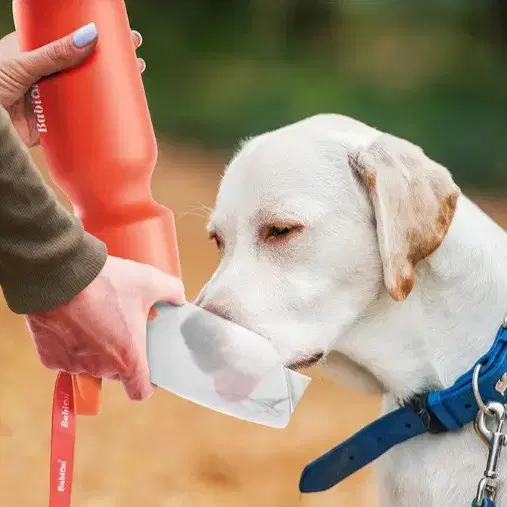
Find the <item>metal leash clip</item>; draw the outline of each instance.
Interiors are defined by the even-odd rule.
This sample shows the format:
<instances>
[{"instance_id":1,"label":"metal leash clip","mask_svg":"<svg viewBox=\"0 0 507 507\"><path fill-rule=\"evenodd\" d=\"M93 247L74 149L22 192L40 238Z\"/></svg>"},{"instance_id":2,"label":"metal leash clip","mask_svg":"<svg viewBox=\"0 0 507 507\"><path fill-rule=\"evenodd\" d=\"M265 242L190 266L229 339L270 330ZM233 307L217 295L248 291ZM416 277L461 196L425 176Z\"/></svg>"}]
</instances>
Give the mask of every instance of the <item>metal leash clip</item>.
<instances>
[{"instance_id":1,"label":"metal leash clip","mask_svg":"<svg viewBox=\"0 0 507 507\"><path fill-rule=\"evenodd\" d=\"M497 470L502 448L507 445L507 437L503 431L503 427L507 416L507 409L503 404L496 402L490 402L485 405L478 390L478 378L480 365L477 365L474 371L473 380L474 392L479 410L476 417L474 425L475 430L480 439L489 449L488 457L486 467L483 476L479 482L475 499L472 504L472 507L495 507L495 498L498 485L497 478L498 477ZM489 429L487 423L494 420L496 425L493 431Z\"/></svg>"}]
</instances>

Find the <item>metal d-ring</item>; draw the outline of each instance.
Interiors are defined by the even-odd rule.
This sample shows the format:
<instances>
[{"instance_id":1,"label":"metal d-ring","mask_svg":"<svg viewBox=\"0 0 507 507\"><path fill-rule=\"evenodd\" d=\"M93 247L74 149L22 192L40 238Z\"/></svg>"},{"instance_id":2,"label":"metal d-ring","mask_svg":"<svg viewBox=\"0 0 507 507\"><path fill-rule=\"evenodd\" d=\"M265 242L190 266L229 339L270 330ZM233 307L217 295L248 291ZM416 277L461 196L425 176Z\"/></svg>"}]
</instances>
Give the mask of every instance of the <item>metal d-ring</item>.
<instances>
[{"instance_id":1,"label":"metal d-ring","mask_svg":"<svg viewBox=\"0 0 507 507\"><path fill-rule=\"evenodd\" d=\"M475 367L473 373L472 384L474 397L477 404L481 412L491 417L495 415L491 409L489 409L483 401L479 389L479 374L482 366L479 362Z\"/></svg>"}]
</instances>

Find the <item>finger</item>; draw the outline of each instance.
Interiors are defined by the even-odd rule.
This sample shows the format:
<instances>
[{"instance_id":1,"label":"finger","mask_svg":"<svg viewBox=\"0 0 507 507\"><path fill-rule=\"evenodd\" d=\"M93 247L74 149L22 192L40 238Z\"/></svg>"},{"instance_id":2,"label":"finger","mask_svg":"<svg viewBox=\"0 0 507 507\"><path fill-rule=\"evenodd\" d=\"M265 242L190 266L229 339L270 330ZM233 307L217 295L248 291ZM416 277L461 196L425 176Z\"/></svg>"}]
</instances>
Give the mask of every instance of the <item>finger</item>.
<instances>
[{"instance_id":1,"label":"finger","mask_svg":"<svg viewBox=\"0 0 507 507\"><path fill-rule=\"evenodd\" d=\"M98 33L95 24L91 23L81 28L72 34L64 37L47 45L22 55L20 61L21 66L25 69L29 82L26 85L29 86L43 77L74 67L81 63L90 56L94 49L98 38Z\"/></svg>"},{"instance_id":2,"label":"finger","mask_svg":"<svg viewBox=\"0 0 507 507\"><path fill-rule=\"evenodd\" d=\"M16 32L12 32L1 39L2 51L3 53L5 50L5 55L16 54L20 53L19 42L18 37Z\"/></svg>"},{"instance_id":3,"label":"finger","mask_svg":"<svg viewBox=\"0 0 507 507\"><path fill-rule=\"evenodd\" d=\"M146 70L146 63L144 59L140 58L138 58L138 64L141 74Z\"/></svg>"},{"instance_id":4,"label":"finger","mask_svg":"<svg viewBox=\"0 0 507 507\"><path fill-rule=\"evenodd\" d=\"M185 301L185 292L183 282L178 278L167 274L151 266L146 265L146 269L144 273L140 273L145 284L145 302L148 309L156 302L162 301L177 305L182 305Z\"/></svg>"},{"instance_id":5,"label":"finger","mask_svg":"<svg viewBox=\"0 0 507 507\"><path fill-rule=\"evenodd\" d=\"M61 364L54 360L54 358L45 354L42 354L36 347L36 351L39 362L41 363L44 368L51 370L61 369Z\"/></svg>"},{"instance_id":6,"label":"finger","mask_svg":"<svg viewBox=\"0 0 507 507\"><path fill-rule=\"evenodd\" d=\"M61 370L73 375L83 373L87 371L74 361L72 359L69 355L65 355L61 354L57 356L43 352L36 348L37 353L39 360L43 366L47 369L52 370Z\"/></svg>"},{"instance_id":7,"label":"finger","mask_svg":"<svg viewBox=\"0 0 507 507\"><path fill-rule=\"evenodd\" d=\"M119 377L124 387L129 398L135 401L144 401L151 397L155 390L154 386L150 381L148 365L145 362L137 361L134 367L131 367L119 373Z\"/></svg>"},{"instance_id":8,"label":"finger","mask_svg":"<svg viewBox=\"0 0 507 507\"><path fill-rule=\"evenodd\" d=\"M143 43L143 38L140 32L133 30L132 33L132 37L135 49L138 49Z\"/></svg>"},{"instance_id":9,"label":"finger","mask_svg":"<svg viewBox=\"0 0 507 507\"><path fill-rule=\"evenodd\" d=\"M68 355L64 349L55 338L41 320L27 316L24 320L33 341L38 359L44 367L51 370L62 369L65 363L68 363Z\"/></svg>"},{"instance_id":10,"label":"finger","mask_svg":"<svg viewBox=\"0 0 507 507\"><path fill-rule=\"evenodd\" d=\"M102 378L105 378L109 380L117 382L121 382L121 379L119 374L115 374L107 376L102 376ZM151 383L154 392L157 388L157 385L152 383Z\"/></svg>"}]
</instances>

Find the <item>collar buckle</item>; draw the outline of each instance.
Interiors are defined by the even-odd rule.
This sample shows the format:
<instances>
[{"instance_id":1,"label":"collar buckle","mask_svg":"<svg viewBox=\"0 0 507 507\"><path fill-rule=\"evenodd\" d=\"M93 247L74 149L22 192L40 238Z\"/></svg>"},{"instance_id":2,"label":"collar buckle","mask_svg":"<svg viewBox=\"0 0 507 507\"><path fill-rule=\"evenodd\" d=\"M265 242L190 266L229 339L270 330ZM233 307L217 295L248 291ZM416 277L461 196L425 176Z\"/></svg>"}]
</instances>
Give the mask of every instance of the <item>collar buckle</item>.
<instances>
[{"instance_id":1,"label":"collar buckle","mask_svg":"<svg viewBox=\"0 0 507 507\"><path fill-rule=\"evenodd\" d=\"M445 427L434 415L431 411L428 405L428 393L421 393L413 396L407 403L407 405L411 406L414 411L422 421L426 431L432 434L438 434L448 431Z\"/></svg>"}]
</instances>

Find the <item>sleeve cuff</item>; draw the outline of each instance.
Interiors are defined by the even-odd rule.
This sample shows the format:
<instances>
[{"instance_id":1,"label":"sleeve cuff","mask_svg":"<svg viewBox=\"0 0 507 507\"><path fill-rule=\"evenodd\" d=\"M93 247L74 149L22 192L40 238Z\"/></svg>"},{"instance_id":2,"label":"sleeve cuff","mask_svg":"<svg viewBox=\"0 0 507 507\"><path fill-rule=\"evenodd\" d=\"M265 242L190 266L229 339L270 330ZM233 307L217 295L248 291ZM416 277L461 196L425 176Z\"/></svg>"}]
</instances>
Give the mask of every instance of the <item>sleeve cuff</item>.
<instances>
[{"instance_id":1,"label":"sleeve cuff","mask_svg":"<svg viewBox=\"0 0 507 507\"><path fill-rule=\"evenodd\" d=\"M94 280L103 268L107 259L107 246L89 233L84 233L81 244L78 248L72 249L69 255L56 264L51 264L46 270L40 269L11 278L3 284L2 288L7 304L12 311L19 314L37 313L53 309L71 300Z\"/></svg>"}]
</instances>

